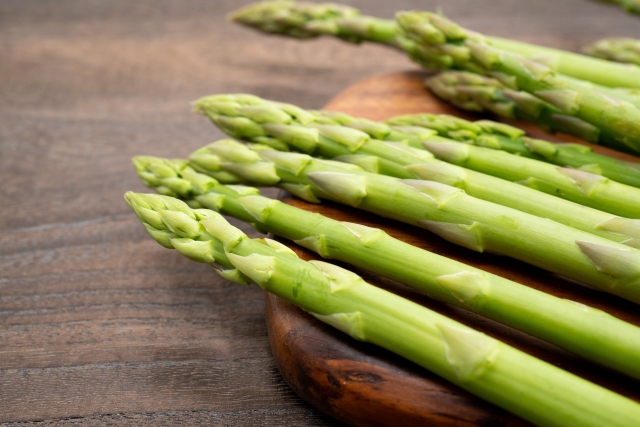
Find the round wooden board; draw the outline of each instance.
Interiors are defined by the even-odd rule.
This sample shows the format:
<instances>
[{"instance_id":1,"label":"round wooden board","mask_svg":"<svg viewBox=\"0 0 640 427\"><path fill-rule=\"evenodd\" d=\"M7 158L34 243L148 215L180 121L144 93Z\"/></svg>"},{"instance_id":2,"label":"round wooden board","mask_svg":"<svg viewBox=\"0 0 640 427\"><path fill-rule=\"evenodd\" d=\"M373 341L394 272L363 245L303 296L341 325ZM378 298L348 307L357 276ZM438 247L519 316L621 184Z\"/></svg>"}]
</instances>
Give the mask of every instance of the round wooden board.
<instances>
[{"instance_id":1,"label":"round wooden board","mask_svg":"<svg viewBox=\"0 0 640 427\"><path fill-rule=\"evenodd\" d=\"M358 342L326 325L289 303L267 293L267 323L271 347L283 377L296 392L315 407L353 426L522 426L528 423L472 395L429 372L389 352L369 344ZM391 235L412 244L557 296L599 308L640 326L640 314L635 305L515 260L489 253L481 254L453 245L430 233L337 204L314 205L286 196L287 203L340 220L356 222L383 229ZM546 361L640 402L640 382L601 367L547 343L456 307L434 301L408 288L367 272L342 265L361 275L369 282L411 299ZM452 114L472 119L431 96L422 85L425 74L416 71L371 77L347 89L331 101L325 108L375 120L380 120L396 115L422 112ZM550 135L526 123L516 123L533 136L558 141L578 141L566 135ZM304 259L318 259L317 255L285 241ZM628 160L639 159L601 147L594 147L597 151Z\"/></svg>"}]
</instances>

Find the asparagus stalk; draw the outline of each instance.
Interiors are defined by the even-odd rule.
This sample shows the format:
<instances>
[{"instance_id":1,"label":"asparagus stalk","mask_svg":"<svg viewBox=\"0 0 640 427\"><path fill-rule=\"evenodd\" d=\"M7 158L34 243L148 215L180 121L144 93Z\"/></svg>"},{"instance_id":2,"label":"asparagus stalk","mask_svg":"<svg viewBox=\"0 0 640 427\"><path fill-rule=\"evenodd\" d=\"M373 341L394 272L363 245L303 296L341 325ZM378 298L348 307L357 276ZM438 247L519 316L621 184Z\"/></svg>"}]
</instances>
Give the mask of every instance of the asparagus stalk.
<instances>
[{"instance_id":1,"label":"asparagus stalk","mask_svg":"<svg viewBox=\"0 0 640 427\"><path fill-rule=\"evenodd\" d=\"M314 3L277 0L250 4L232 13L230 19L241 24L269 33L279 34L299 38L309 38L325 35L338 37L349 42L358 43L365 41L380 43L405 51L415 62L427 67L440 69L450 67L450 61L437 55L426 57L420 54L420 47L403 33L394 21L365 16L361 16L357 9L330 3ZM552 65L561 73L607 86L640 88L640 68L629 68L595 58L550 48L488 36L488 41L500 48L528 56ZM425 35L436 37L437 30L425 29Z\"/></svg>"},{"instance_id":2,"label":"asparagus stalk","mask_svg":"<svg viewBox=\"0 0 640 427\"><path fill-rule=\"evenodd\" d=\"M605 38L583 48L584 52L589 55L611 61L631 64L640 65L640 40L629 38ZM640 2L638 12L640 14Z\"/></svg>"},{"instance_id":3,"label":"asparagus stalk","mask_svg":"<svg viewBox=\"0 0 640 427\"><path fill-rule=\"evenodd\" d=\"M164 196L129 193L124 197L155 240L164 246L173 247L192 260L213 264L223 276L244 284L255 283L263 289L295 304L322 321L359 340L370 342L394 352L475 394L539 425L563 426L572 424L626 426L640 416L640 405L626 398L566 372L437 313L367 283L350 271L321 261L304 262L283 245L268 239L252 239L233 227L214 211L199 209L193 210L180 201Z\"/></svg>"},{"instance_id":4,"label":"asparagus stalk","mask_svg":"<svg viewBox=\"0 0 640 427\"><path fill-rule=\"evenodd\" d=\"M634 377L640 379L640 329L605 313L536 290L413 246L393 238L381 230L347 222L341 222L285 204L279 201L260 196L257 189L249 187L225 187L208 176L197 173L183 161L141 156L133 159L136 170L143 182L151 188L186 200L189 205L210 209L252 223L261 230L289 239L327 258L342 261L403 283L438 300L458 306L530 334ZM170 178L173 184L171 190L163 183Z\"/></svg>"},{"instance_id":5,"label":"asparagus stalk","mask_svg":"<svg viewBox=\"0 0 640 427\"><path fill-rule=\"evenodd\" d=\"M449 61L451 67L484 74L490 73L514 89L522 90L545 100L566 114L574 116L599 128L606 137L603 141L614 140L632 150L640 152L640 109L633 104L589 88L578 82L555 73L552 69L540 63L524 59L520 56L491 46L482 35L465 30L454 23L438 15L426 12L402 12L397 15L397 20L407 35L421 45L422 53L425 58L435 57L442 61ZM436 32L430 36L428 31Z\"/></svg>"},{"instance_id":6,"label":"asparagus stalk","mask_svg":"<svg viewBox=\"0 0 640 427\"><path fill-rule=\"evenodd\" d=\"M393 126L402 126L423 127L437 131L440 136L467 143L488 148L497 149L521 156L543 161L561 166L574 168L601 175L623 184L640 187L640 163L627 162L593 152L591 148L583 145L566 143L560 144L524 136L524 132L516 128L499 123L485 120L465 123L460 119L452 120L443 125L446 121L446 117L429 114L416 114L394 117L384 122Z\"/></svg>"},{"instance_id":7,"label":"asparagus stalk","mask_svg":"<svg viewBox=\"0 0 640 427\"><path fill-rule=\"evenodd\" d=\"M308 154L354 163L371 172L409 179L415 178L432 180L463 189L472 196L545 218L618 242L635 247L640 247L640 226L637 220L615 217L608 213L585 207L509 181L437 161L425 150L416 150L397 142L383 142L372 137L404 141L422 147L421 140L432 137L437 130L440 134L462 138L473 138L484 130L493 134L483 136L487 140L495 136L509 141L522 134L520 130L507 125L491 122L472 123L453 117L421 115L416 124L433 128L429 129L407 125L415 116L407 116L397 119L399 127L354 118L342 113L305 111L290 105L271 102L247 95L216 95L197 100L196 107L231 136L253 142L266 142L277 148L303 151ZM220 163L221 159L211 152L208 146L189 156L192 164L197 167Z\"/></svg>"},{"instance_id":8,"label":"asparagus stalk","mask_svg":"<svg viewBox=\"0 0 640 427\"><path fill-rule=\"evenodd\" d=\"M513 119L517 118L526 120L536 124L549 132L562 132L576 136L587 141L597 143L603 135L598 128L584 121L562 113L559 109L537 97L526 92L509 89L496 79L479 75L474 73L461 71L452 71L442 73L426 80L425 84L435 95L459 108L469 111L478 112L488 111L502 117ZM611 140L608 145L615 145L617 141Z\"/></svg>"},{"instance_id":9,"label":"asparagus stalk","mask_svg":"<svg viewBox=\"0 0 640 427\"><path fill-rule=\"evenodd\" d=\"M603 176L576 169L559 167L533 159L526 158L501 151L457 142L427 141L423 143L427 149L443 160L461 166L522 184L553 195L587 206L627 218L640 218L640 189L615 182Z\"/></svg>"},{"instance_id":10,"label":"asparagus stalk","mask_svg":"<svg viewBox=\"0 0 640 427\"><path fill-rule=\"evenodd\" d=\"M402 180L348 168L344 163L314 159L304 154L280 152L261 147L249 147L226 139L209 145L208 149L223 160L220 164L221 168L240 177L247 183L257 185L277 185L311 202L326 199L345 204L424 228L454 243L479 252L487 250L507 255L561 275L574 279L635 302L640 302L640 250L636 249L554 222L499 205L477 199L454 187L430 181Z\"/></svg>"}]
</instances>

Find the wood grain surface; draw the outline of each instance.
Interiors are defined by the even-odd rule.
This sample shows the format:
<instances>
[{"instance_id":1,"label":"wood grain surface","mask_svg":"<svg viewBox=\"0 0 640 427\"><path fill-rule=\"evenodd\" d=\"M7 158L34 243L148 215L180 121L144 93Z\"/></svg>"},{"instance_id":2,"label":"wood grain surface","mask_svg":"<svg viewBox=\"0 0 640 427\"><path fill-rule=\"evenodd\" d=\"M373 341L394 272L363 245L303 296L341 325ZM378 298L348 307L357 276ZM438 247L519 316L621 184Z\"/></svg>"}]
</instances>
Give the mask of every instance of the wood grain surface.
<instances>
[{"instance_id":1,"label":"wood grain surface","mask_svg":"<svg viewBox=\"0 0 640 427\"><path fill-rule=\"evenodd\" d=\"M269 349L262 291L225 282L205 266L197 265L151 241L123 201L125 190L144 191L129 162L132 155L182 156L223 135L202 118L190 113L190 101L210 93L244 92L312 108L321 107L344 88L372 74L418 69L401 54L372 44L355 47L329 38L303 42L262 35L227 23L223 15L243 3L237 0L126 1L68 0L2 0L0 10L0 426L45 425L101 425L337 426L342 424L312 408L294 394L280 376ZM373 16L391 17L396 9L443 8L449 16L478 31L572 49L605 36L638 36L638 21L615 8L592 0L559 0L552 2L483 1L473 0L422 1L345 0Z\"/></svg>"},{"instance_id":2,"label":"wood grain surface","mask_svg":"<svg viewBox=\"0 0 640 427\"><path fill-rule=\"evenodd\" d=\"M416 366L372 345L357 343L294 306L272 295L267 295L267 322L271 346L283 376L296 392L315 406L353 426L495 426L514 426L529 425L521 420ZM286 203L342 221L354 222L385 230L388 234L411 244L557 296L598 308L640 327L640 313L634 304L510 258L489 253L481 254L450 243L429 232L334 203L312 204L287 196ZM347 265L342 265L362 276L369 282L416 301L433 310L492 336L530 354L640 402L640 382L613 372L540 340L457 307L434 301L387 279ZM375 120L381 120L397 115L420 112L451 113L451 108L431 95L422 84L425 74L417 71L374 76L348 88L331 101L325 108ZM529 133L548 140L563 141L569 139L565 134L549 135L529 123L515 122ZM593 145L597 152L612 154L624 160L639 162L640 158ZM305 260L318 259L319 255L283 240L296 251Z\"/></svg>"}]
</instances>

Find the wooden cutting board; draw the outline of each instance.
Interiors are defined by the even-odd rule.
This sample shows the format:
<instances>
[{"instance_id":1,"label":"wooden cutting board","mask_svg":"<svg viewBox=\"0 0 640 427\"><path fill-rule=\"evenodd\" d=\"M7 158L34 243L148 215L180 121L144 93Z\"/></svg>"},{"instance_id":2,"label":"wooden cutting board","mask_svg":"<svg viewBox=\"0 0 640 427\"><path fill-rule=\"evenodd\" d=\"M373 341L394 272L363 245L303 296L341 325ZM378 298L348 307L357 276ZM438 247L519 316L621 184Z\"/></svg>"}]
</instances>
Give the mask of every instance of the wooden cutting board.
<instances>
[{"instance_id":1,"label":"wooden cutting board","mask_svg":"<svg viewBox=\"0 0 640 427\"><path fill-rule=\"evenodd\" d=\"M356 341L326 325L289 303L267 293L267 321L271 347L283 377L296 392L315 407L353 426L522 426L530 424L466 392L422 368L376 346ZM391 235L409 243L557 296L599 308L640 326L640 311L636 305L513 259L493 254L481 254L452 244L428 232L354 209L331 203L313 205L291 197L284 197L287 203L340 220L355 222L383 229ZM406 297L546 361L640 402L640 382L604 368L537 339L459 308L435 301L399 284L361 270L350 268L369 282ZM434 98L422 85L425 74L416 71L371 77L347 89L331 101L325 108L379 121L395 115L425 112L456 115L471 119L478 118L463 114ZM530 135L556 141L578 141L566 135L550 135L524 122L518 122ZM304 259L319 259L318 255L287 242ZM597 146L597 151L628 160L640 159Z\"/></svg>"}]
</instances>

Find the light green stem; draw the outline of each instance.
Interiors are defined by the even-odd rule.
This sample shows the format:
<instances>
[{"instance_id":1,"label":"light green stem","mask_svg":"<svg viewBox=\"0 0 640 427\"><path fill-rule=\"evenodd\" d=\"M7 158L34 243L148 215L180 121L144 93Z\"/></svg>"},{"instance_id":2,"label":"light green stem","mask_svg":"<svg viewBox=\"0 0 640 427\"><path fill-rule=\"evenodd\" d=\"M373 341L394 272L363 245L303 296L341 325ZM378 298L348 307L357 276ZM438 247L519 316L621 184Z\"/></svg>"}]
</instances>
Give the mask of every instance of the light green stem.
<instances>
[{"instance_id":1,"label":"light green stem","mask_svg":"<svg viewBox=\"0 0 640 427\"><path fill-rule=\"evenodd\" d=\"M404 51L416 62L428 68L445 69L452 66L452 61L440 52L431 52L425 56L425 48L417 45L414 40L406 36L394 21L361 15L357 9L332 3L323 3L297 2L277 0L250 4L232 13L229 19L264 32L305 39L324 35L337 37L349 42L358 43L366 41L384 44ZM555 49L494 37L487 37L488 42L502 49L527 56L554 66L559 73L607 86L640 88L640 67L630 68L596 58ZM437 28L422 28L424 36L436 40L439 36Z\"/></svg>"},{"instance_id":2,"label":"light green stem","mask_svg":"<svg viewBox=\"0 0 640 427\"><path fill-rule=\"evenodd\" d=\"M345 164L314 159L306 155L261 149L257 151L239 143L235 144L223 140L219 146L208 146L224 160L219 166L252 184L263 185L287 184L287 189L298 188L298 195L308 194L308 200L327 199L339 202L427 229L452 242L479 252L486 250L504 254L640 303L640 250L635 249L555 222L472 197L459 189L431 181L399 180L385 176L347 169Z\"/></svg>"},{"instance_id":3,"label":"light green stem","mask_svg":"<svg viewBox=\"0 0 640 427\"><path fill-rule=\"evenodd\" d=\"M620 183L640 188L640 163L627 162L604 155L594 153L592 149L584 145L565 143L552 143L548 141L526 137L524 132L519 129L500 123L485 120L462 123L463 119L447 120L447 116L428 114L400 115L384 122L393 126L416 126L437 131L439 136L474 145L506 151L521 156L543 161L561 166L567 166L604 176Z\"/></svg>"},{"instance_id":4,"label":"light green stem","mask_svg":"<svg viewBox=\"0 0 640 427\"><path fill-rule=\"evenodd\" d=\"M435 57L450 64L449 68L455 68L482 74L488 74L497 78L511 88L527 92L551 104L567 115L576 117L600 129L602 133L608 135L602 141L613 140L629 149L640 152L640 109L634 104L595 89L575 79L568 78L555 72L547 66L491 45L482 35L465 30L453 22L433 13L423 12L402 12L397 15L397 21L407 35L420 46L425 60Z\"/></svg>"},{"instance_id":5,"label":"light green stem","mask_svg":"<svg viewBox=\"0 0 640 427\"><path fill-rule=\"evenodd\" d=\"M145 184L155 189L166 189L162 182L167 179L168 169L173 169L173 182L181 181L181 186L175 186L176 196L187 200L190 205L207 208L249 222L260 229L293 241L327 258L343 261L407 285L436 299L461 307L552 343L634 377L640 379L640 329L605 313L568 300L562 299L421 249L393 238L381 230L347 222L341 222L261 196L256 189L249 187L211 185L203 192L202 182L213 181L209 176L195 173L182 162L149 157L134 158L137 172ZM157 176L154 182L148 178L150 174ZM152 171L163 171L159 175Z\"/></svg>"},{"instance_id":6,"label":"light green stem","mask_svg":"<svg viewBox=\"0 0 640 427\"><path fill-rule=\"evenodd\" d=\"M547 193L587 206L627 218L640 218L640 189L615 182L603 176L576 169L558 167L547 163L497 150L456 142L428 141L424 145L431 153L448 162L525 185Z\"/></svg>"},{"instance_id":7,"label":"light green stem","mask_svg":"<svg viewBox=\"0 0 640 427\"><path fill-rule=\"evenodd\" d=\"M604 60L562 50L496 37L487 37L490 44L498 48L544 62L553 67L556 71L565 75L602 85L612 87L640 88L640 67L626 67Z\"/></svg>"},{"instance_id":8,"label":"light green stem","mask_svg":"<svg viewBox=\"0 0 640 427\"><path fill-rule=\"evenodd\" d=\"M308 263L301 260L280 244L269 240L256 241L249 238L213 211L189 209L186 205L157 196L127 193L126 199L146 226L149 213L139 214L143 209L156 215L163 232L176 235L169 242L177 242L176 249L187 252L192 259L205 247L223 247L212 259L210 250L200 261L212 263L224 258L242 275L265 290L294 303L319 319L359 340L370 342L392 351L481 397L539 425L554 426L578 425L593 426L628 426L640 417L640 405L628 399L557 368L430 310L366 283L358 276L344 269L319 261Z\"/></svg>"},{"instance_id":9,"label":"light green stem","mask_svg":"<svg viewBox=\"0 0 640 427\"><path fill-rule=\"evenodd\" d=\"M638 221L614 217L608 213L589 208L495 177L435 160L430 153L407 146L412 145L423 148L421 140L434 138L434 132L457 138L502 142L521 137L522 131L507 125L487 121L472 123L454 117L427 115L398 117L395 121L399 127L351 117L343 113L306 111L292 105L266 101L254 96L240 95L215 95L196 100L196 107L231 136L254 142L266 142L280 150L289 148L310 154L357 164L368 171L407 179L418 178L436 181L463 189L470 195L564 224L608 239L635 247L640 246L640 225ZM209 147L205 147L190 156L193 166L212 164L215 171L221 161ZM384 142L372 138L381 138L401 142ZM410 120L422 127L410 126Z\"/></svg>"}]
</instances>

